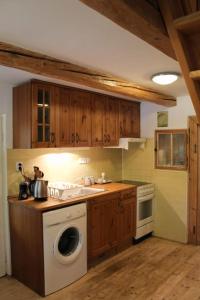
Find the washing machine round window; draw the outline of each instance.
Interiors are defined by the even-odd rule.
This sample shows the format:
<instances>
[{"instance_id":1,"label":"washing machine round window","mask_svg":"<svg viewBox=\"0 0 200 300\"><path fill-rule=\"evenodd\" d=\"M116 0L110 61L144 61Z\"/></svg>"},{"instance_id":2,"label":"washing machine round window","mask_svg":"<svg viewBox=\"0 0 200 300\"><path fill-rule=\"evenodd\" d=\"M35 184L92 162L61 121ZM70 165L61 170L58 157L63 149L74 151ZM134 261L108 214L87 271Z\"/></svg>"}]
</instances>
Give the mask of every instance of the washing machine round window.
<instances>
[{"instance_id":1,"label":"washing machine round window","mask_svg":"<svg viewBox=\"0 0 200 300\"><path fill-rule=\"evenodd\" d=\"M79 241L79 234L78 230L74 227L70 227L65 230L61 236L58 243L58 249L61 254L65 256L70 255L75 251L78 245Z\"/></svg>"},{"instance_id":2,"label":"washing machine round window","mask_svg":"<svg viewBox=\"0 0 200 300\"><path fill-rule=\"evenodd\" d=\"M54 255L59 262L63 264L71 263L75 260L76 260L80 253L82 248L83 243L82 239L82 235L78 227L73 226L69 226L64 228L59 232L59 233L55 241L54 246Z\"/></svg>"}]
</instances>

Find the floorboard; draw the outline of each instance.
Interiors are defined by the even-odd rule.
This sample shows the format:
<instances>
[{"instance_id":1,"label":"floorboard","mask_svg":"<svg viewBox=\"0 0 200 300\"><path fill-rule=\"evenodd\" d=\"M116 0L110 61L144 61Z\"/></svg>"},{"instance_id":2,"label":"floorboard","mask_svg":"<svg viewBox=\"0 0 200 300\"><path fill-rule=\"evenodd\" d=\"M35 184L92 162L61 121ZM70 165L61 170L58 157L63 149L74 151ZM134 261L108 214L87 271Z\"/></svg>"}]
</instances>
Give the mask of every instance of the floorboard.
<instances>
[{"instance_id":1,"label":"floorboard","mask_svg":"<svg viewBox=\"0 0 200 300\"><path fill-rule=\"evenodd\" d=\"M109 300L130 300L134 299L141 300L193 300L200 299L200 246L186 245L153 237L138 244L131 247L119 254L107 260L93 268L82 279L71 285L47 297L48 300L98 300L102 299ZM33 300L44 299L13 278L8 277L0 278L0 300Z\"/></svg>"}]
</instances>

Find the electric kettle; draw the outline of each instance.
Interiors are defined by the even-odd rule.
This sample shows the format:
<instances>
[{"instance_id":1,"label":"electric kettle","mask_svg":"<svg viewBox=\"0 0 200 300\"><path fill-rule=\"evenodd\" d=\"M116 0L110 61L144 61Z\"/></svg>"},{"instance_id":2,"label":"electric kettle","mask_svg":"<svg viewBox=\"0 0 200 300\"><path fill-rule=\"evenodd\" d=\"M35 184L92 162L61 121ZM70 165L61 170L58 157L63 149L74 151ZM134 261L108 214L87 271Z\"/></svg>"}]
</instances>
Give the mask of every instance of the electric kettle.
<instances>
[{"instance_id":1,"label":"electric kettle","mask_svg":"<svg viewBox=\"0 0 200 300\"><path fill-rule=\"evenodd\" d=\"M48 181L42 180L37 179L35 182L34 188L34 192L33 197L34 195L35 200L44 201L46 201L48 197Z\"/></svg>"}]
</instances>

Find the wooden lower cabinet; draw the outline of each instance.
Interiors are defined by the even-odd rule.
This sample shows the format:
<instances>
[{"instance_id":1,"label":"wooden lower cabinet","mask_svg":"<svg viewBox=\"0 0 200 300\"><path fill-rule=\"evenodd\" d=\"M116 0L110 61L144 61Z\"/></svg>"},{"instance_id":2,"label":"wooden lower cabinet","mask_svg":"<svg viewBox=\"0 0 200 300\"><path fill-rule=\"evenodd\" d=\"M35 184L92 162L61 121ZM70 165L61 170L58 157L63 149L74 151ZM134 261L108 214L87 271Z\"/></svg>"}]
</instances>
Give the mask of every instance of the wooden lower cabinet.
<instances>
[{"instance_id":1,"label":"wooden lower cabinet","mask_svg":"<svg viewBox=\"0 0 200 300\"><path fill-rule=\"evenodd\" d=\"M136 218L132 216L134 216L136 212L135 205L134 196L135 198L135 192L131 192L130 194L123 194L122 192L122 196L119 201L118 216L118 240L124 242L122 241L127 240L131 237L134 237L136 232Z\"/></svg>"},{"instance_id":2,"label":"wooden lower cabinet","mask_svg":"<svg viewBox=\"0 0 200 300\"><path fill-rule=\"evenodd\" d=\"M135 235L136 225L135 227L136 217L136 194L134 188L125 192L116 193L114 194L97 198L88 202L88 259L89 263L113 249L123 244L127 241L130 241Z\"/></svg>"},{"instance_id":3,"label":"wooden lower cabinet","mask_svg":"<svg viewBox=\"0 0 200 300\"><path fill-rule=\"evenodd\" d=\"M39 210L29 209L28 207L9 203L10 234L11 248L12 277L14 277L41 295L44 295L44 266L43 243L43 230L42 215Z\"/></svg>"}]
</instances>

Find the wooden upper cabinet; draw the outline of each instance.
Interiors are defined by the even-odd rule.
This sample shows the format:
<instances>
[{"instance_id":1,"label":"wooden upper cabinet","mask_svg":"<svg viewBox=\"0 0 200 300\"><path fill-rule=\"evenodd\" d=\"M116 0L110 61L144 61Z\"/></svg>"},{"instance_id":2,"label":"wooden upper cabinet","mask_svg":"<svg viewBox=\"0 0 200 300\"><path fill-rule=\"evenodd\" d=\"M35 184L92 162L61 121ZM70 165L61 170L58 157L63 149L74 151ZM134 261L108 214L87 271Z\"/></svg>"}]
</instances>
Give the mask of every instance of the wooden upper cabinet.
<instances>
[{"instance_id":1,"label":"wooden upper cabinet","mask_svg":"<svg viewBox=\"0 0 200 300\"><path fill-rule=\"evenodd\" d=\"M121 131L121 137L140 137L140 105L137 103L123 100L109 96L62 86L36 80L32 81L14 88L13 93L13 144L14 148L36 148L59 147L78 147L101 146L118 146Z\"/></svg>"},{"instance_id":2,"label":"wooden upper cabinet","mask_svg":"<svg viewBox=\"0 0 200 300\"><path fill-rule=\"evenodd\" d=\"M40 83L33 83L32 86L32 148L38 148L55 147L56 143L56 122L55 118L56 106L56 92L53 86L47 85Z\"/></svg>"},{"instance_id":3,"label":"wooden upper cabinet","mask_svg":"<svg viewBox=\"0 0 200 300\"><path fill-rule=\"evenodd\" d=\"M140 103L133 102L129 101L121 100L120 103L120 137L133 137L137 138L140 137Z\"/></svg>"},{"instance_id":4,"label":"wooden upper cabinet","mask_svg":"<svg viewBox=\"0 0 200 300\"><path fill-rule=\"evenodd\" d=\"M80 91L72 90L71 94L72 112L73 116L74 114L75 126L75 146L85 147L86 146L91 146L91 93L83 91Z\"/></svg>"},{"instance_id":5,"label":"wooden upper cabinet","mask_svg":"<svg viewBox=\"0 0 200 300\"><path fill-rule=\"evenodd\" d=\"M75 140L75 121L74 110L71 102L71 90L66 88L60 88L59 91L59 98L57 102L56 112L57 126L56 137L57 135L57 144L55 144L59 147L69 147L74 146Z\"/></svg>"},{"instance_id":6,"label":"wooden upper cabinet","mask_svg":"<svg viewBox=\"0 0 200 300\"><path fill-rule=\"evenodd\" d=\"M114 146L119 144L119 103L118 99L111 97L107 97L107 98L104 105L105 109L104 114L105 112L104 121L104 145L107 146Z\"/></svg>"},{"instance_id":7,"label":"wooden upper cabinet","mask_svg":"<svg viewBox=\"0 0 200 300\"><path fill-rule=\"evenodd\" d=\"M103 146L104 144L104 119L105 115L104 110L106 100L106 96L95 94L94 93L92 100L92 111L91 118L92 142L92 146Z\"/></svg>"},{"instance_id":8,"label":"wooden upper cabinet","mask_svg":"<svg viewBox=\"0 0 200 300\"><path fill-rule=\"evenodd\" d=\"M56 104L56 98L57 96L54 87L48 84L33 81L19 86L19 87L14 88L13 93L13 148L38 148L55 147L56 143L56 122L55 118Z\"/></svg>"}]
</instances>

